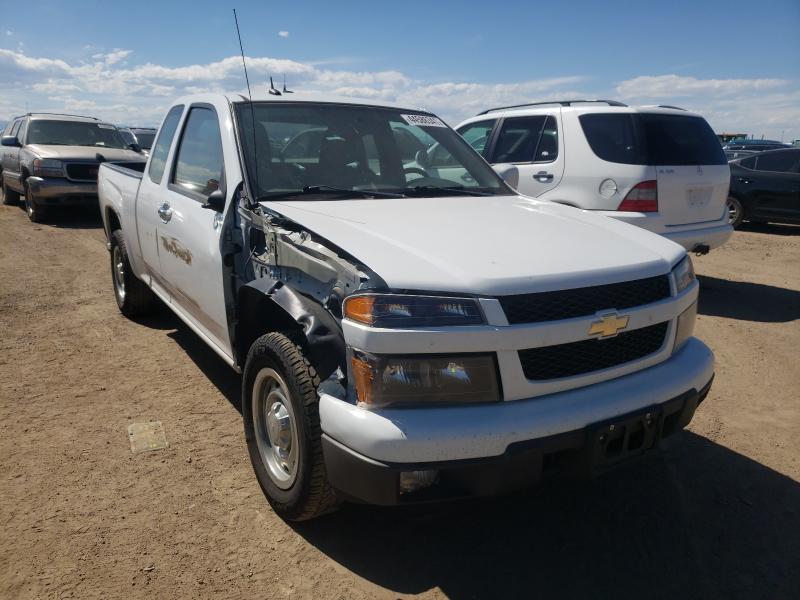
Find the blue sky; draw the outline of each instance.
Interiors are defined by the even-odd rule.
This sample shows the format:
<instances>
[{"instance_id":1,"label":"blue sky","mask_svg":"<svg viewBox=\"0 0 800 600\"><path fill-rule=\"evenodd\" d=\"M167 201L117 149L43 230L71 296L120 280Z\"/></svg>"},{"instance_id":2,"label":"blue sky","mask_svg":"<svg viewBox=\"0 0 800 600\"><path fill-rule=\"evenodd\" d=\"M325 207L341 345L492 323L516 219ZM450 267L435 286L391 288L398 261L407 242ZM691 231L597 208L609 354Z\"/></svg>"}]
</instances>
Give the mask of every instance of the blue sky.
<instances>
[{"instance_id":1,"label":"blue sky","mask_svg":"<svg viewBox=\"0 0 800 600\"><path fill-rule=\"evenodd\" d=\"M37 1L20 10L19 1L0 0L0 121L25 109L80 110L118 121L156 123L172 98L188 91L242 89L241 73L233 59L239 54L230 8L237 6L253 81L262 88L268 72L286 74L295 88L372 97L424 106L452 122L492 105L572 95L610 97L638 104L673 103L703 112L717 130L733 129L771 137L800 138L800 4L799 0L750 2L602 2L539 3L511 0L503 2L234 2L139 2Z\"/></svg>"}]
</instances>

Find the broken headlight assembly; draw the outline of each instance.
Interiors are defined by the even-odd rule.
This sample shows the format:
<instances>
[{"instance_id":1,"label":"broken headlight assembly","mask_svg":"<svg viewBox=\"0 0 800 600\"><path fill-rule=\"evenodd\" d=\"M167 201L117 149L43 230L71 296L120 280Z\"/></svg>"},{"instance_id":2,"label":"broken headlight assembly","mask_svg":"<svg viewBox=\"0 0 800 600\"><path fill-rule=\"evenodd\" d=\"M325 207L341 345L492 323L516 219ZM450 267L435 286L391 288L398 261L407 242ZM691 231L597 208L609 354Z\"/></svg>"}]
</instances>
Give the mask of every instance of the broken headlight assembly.
<instances>
[{"instance_id":1,"label":"broken headlight assembly","mask_svg":"<svg viewBox=\"0 0 800 600\"><path fill-rule=\"evenodd\" d=\"M468 354L444 356L438 355L394 356L374 355L353 350L350 363L353 387L358 405L365 408L378 408L388 406L414 406L495 402L501 400L498 370L494 354Z\"/></svg>"},{"instance_id":2,"label":"broken headlight assembly","mask_svg":"<svg viewBox=\"0 0 800 600\"><path fill-rule=\"evenodd\" d=\"M345 299L343 313L345 318L373 327L384 328L403 328L478 325L483 324L484 320L477 301L471 298L394 294L356 294Z\"/></svg>"}]
</instances>

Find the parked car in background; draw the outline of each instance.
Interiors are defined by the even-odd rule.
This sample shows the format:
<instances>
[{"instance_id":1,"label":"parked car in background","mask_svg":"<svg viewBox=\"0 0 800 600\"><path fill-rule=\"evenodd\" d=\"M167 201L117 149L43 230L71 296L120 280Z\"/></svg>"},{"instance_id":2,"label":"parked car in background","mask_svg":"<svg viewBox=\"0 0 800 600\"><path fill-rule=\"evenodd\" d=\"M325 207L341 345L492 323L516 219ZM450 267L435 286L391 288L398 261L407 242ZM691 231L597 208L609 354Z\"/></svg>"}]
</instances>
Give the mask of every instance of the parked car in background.
<instances>
[{"instance_id":1,"label":"parked car in background","mask_svg":"<svg viewBox=\"0 0 800 600\"><path fill-rule=\"evenodd\" d=\"M714 370L713 353L693 335L699 286L685 249L661 237L582 210L519 196L447 125L429 112L366 101L319 99L299 93L290 98L267 96L250 103L240 95L205 94L181 98L169 109L144 172L109 162L100 167L99 190L115 298L122 313L131 317L145 313L158 296L229 365L243 372L242 407L246 442L257 479L277 514L291 520L307 519L331 511L342 498L389 505L504 493L532 486L557 473L593 475L657 447L659 440L686 427L710 388ZM407 133L426 148L433 145L449 169L428 171L417 165Z\"/></svg>"},{"instance_id":2,"label":"parked car in background","mask_svg":"<svg viewBox=\"0 0 800 600\"><path fill-rule=\"evenodd\" d=\"M783 149L761 152L753 156L735 160L730 163L731 173L731 181L728 205L730 221L733 227L737 227L744 221L753 221L796 224L800 224L800 148Z\"/></svg>"},{"instance_id":3,"label":"parked car in background","mask_svg":"<svg viewBox=\"0 0 800 600\"><path fill-rule=\"evenodd\" d=\"M13 119L3 132L0 162L0 182L4 204L18 201L23 195L27 213L31 221L40 222L46 219L48 208L55 205L68 205L97 203L97 175L99 163L108 160L128 162L142 162L142 156L129 147L115 126L92 117L46 113L30 113Z\"/></svg>"},{"instance_id":4,"label":"parked car in background","mask_svg":"<svg viewBox=\"0 0 800 600\"><path fill-rule=\"evenodd\" d=\"M148 157L153 143L156 132L155 128L121 127L119 129L120 133L128 144L132 146L136 145L144 156Z\"/></svg>"},{"instance_id":5,"label":"parked car in background","mask_svg":"<svg viewBox=\"0 0 800 600\"><path fill-rule=\"evenodd\" d=\"M705 252L726 242L732 233L726 209L730 173L724 153L713 130L701 116L673 107L630 107L619 102L602 100L571 100L543 102L490 109L461 123L456 130L501 173L513 166L518 170L517 190L529 196L577 207L633 224L671 239L690 251ZM433 148L427 156L421 156L424 168L447 174L448 166Z\"/></svg>"},{"instance_id":6,"label":"parked car in background","mask_svg":"<svg viewBox=\"0 0 800 600\"><path fill-rule=\"evenodd\" d=\"M737 140L729 142L723 146L723 150L738 150L761 151L786 148L790 147L792 145L773 140L764 140L748 139L746 140Z\"/></svg>"},{"instance_id":7,"label":"parked car in background","mask_svg":"<svg viewBox=\"0 0 800 600\"><path fill-rule=\"evenodd\" d=\"M726 158L729 162L736 159L743 158L757 154L757 153L761 151L753 150L724 150Z\"/></svg>"}]
</instances>

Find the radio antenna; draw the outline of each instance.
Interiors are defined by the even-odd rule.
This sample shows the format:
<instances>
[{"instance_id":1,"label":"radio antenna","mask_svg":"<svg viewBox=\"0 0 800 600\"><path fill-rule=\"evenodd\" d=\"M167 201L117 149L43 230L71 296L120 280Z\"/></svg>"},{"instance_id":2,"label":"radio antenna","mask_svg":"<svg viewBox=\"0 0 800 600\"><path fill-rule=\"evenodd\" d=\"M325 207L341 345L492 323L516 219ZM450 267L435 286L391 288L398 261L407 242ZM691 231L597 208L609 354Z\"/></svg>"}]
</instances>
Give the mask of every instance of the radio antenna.
<instances>
[{"instance_id":1,"label":"radio antenna","mask_svg":"<svg viewBox=\"0 0 800 600\"><path fill-rule=\"evenodd\" d=\"M251 93L243 48L236 10L234 7L233 11L242 60L244 73L247 87L251 116L251 121L253 137L253 148L255 172L256 188L254 195L260 194L260 185L258 179L258 174L259 168L257 154L257 146L256 125L252 97ZM255 197L251 200L255 205Z\"/></svg>"}]
</instances>

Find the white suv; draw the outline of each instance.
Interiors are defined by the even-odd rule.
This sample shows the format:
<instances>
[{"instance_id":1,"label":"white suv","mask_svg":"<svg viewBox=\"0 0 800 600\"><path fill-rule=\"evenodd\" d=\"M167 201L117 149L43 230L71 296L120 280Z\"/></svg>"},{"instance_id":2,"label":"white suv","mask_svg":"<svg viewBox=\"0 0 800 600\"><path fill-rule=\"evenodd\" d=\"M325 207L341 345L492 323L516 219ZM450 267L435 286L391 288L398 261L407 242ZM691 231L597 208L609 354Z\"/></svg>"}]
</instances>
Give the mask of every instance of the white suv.
<instances>
[{"instance_id":1,"label":"white suv","mask_svg":"<svg viewBox=\"0 0 800 600\"><path fill-rule=\"evenodd\" d=\"M616 101L594 100L544 102L490 109L461 123L456 130L522 194L601 213L662 235L680 244L687 250L703 253L726 242L732 234L726 207L730 171L722 148L708 123L700 116L675 107L631 107ZM435 147L423 159L426 169L448 169L446 164L439 165Z\"/></svg>"}]
</instances>

